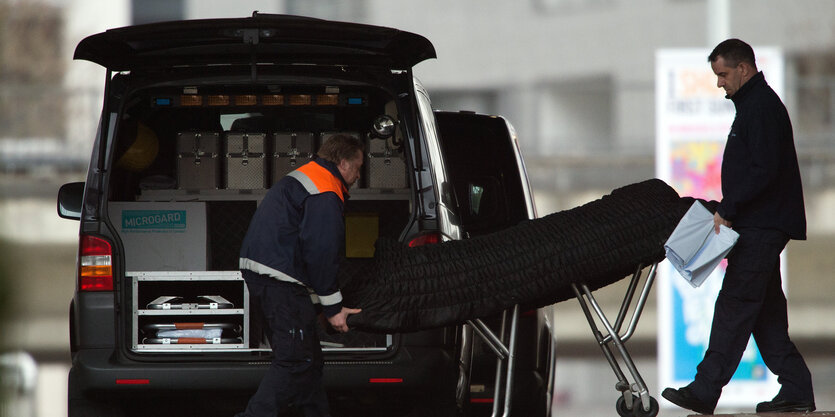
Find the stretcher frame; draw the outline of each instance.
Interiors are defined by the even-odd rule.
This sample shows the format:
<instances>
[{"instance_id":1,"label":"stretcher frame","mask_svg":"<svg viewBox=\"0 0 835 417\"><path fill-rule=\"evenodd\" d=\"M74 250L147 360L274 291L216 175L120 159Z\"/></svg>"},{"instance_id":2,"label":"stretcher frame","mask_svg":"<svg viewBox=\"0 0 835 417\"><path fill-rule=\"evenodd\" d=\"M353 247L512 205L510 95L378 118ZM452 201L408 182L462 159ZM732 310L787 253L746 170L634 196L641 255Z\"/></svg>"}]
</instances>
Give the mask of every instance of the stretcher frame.
<instances>
[{"instance_id":1,"label":"stretcher frame","mask_svg":"<svg viewBox=\"0 0 835 417\"><path fill-rule=\"evenodd\" d=\"M520 308L518 304L502 312L500 328L498 337L481 319L468 320L467 322L470 326L493 352L497 358L492 417L498 417L501 410L503 417L509 417L512 404L513 376L515 370L517 327ZM501 391L504 379L504 392ZM508 324L508 314L510 319Z\"/></svg>"},{"instance_id":2,"label":"stretcher frame","mask_svg":"<svg viewBox=\"0 0 835 417\"><path fill-rule=\"evenodd\" d=\"M660 409L657 400L650 395L646 384L624 344L634 335L656 277L658 262L650 266L645 280L625 333L621 332L645 268L643 264L639 264L629 283L614 324L609 321L586 283L572 283L571 287L589 324L591 330L607 361L618 379L615 388L620 394L614 407L620 416L655 417ZM517 329L520 308L518 304L503 312L498 336L480 318L466 322L495 354L497 360L492 417L509 417L512 405L513 377L515 369ZM632 378L632 384L623 371L612 349L612 343ZM598 327L592 309L604 328L605 336ZM555 349L551 348L552 359L549 363L554 364ZM554 369L548 371L553 373Z\"/></svg>"},{"instance_id":3,"label":"stretcher frame","mask_svg":"<svg viewBox=\"0 0 835 417\"><path fill-rule=\"evenodd\" d=\"M660 409L657 400L650 395L646 384L627 349L625 344L634 334L656 276L658 262L650 266L640 294L625 333L621 334L621 330L630 308L644 269L644 265L639 264L631 279L614 324L609 321L587 285L574 283L571 286L593 333L604 355L618 380L615 386L616 390L621 393L616 403L616 410L620 416L655 417ZM633 380L632 384L622 370L613 352L611 344L613 345L630 374ZM600 331L588 306L591 306L605 331L605 335Z\"/></svg>"}]
</instances>

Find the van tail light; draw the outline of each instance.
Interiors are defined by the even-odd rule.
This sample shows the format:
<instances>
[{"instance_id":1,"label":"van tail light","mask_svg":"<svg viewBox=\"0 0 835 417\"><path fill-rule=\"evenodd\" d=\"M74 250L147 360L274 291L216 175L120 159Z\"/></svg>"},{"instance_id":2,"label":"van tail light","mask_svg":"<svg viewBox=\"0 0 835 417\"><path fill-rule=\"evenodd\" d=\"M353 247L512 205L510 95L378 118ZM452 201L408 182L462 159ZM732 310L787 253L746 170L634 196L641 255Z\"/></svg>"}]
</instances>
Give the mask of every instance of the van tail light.
<instances>
[{"instance_id":1,"label":"van tail light","mask_svg":"<svg viewBox=\"0 0 835 417\"><path fill-rule=\"evenodd\" d=\"M492 404L494 403L494 399L492 398L471 398L470 401L473 404Z\"/></svg>"},{"instance_id":2,"label":"van tail light","mask_svg":"<svg viewBox=\"0 0 835 417\"><path fill-rule=\"evenodd\" d=\"M403 383L403 378L369 378L369 383L376 384L394 384Z\"/></svg>"},{"instance_id":3,"label":"van tail light","mask_svg":"<svg viewBox=\"0 0 835 417\"><path fill-rule=\"evenodd\" d=\"M408 246L411 247L416 247L425 245L430 244L435 244L441 242L441 237L440 233L434 232L433 233L429 233L418 236L409 241Z\"/></svg>"},{"instance_id":4,"label":"van tail light","mask_svg":"<svg viewBox=\"0 0 835 417\"><path fill-rule=\"evenodd\" d=\"M112 254L112 246L107 240L89 235L82 235L80 239L79 276L79 287L81 291L113 291Z\"/></svg>"},{"instance_id":5,"label":"van tail light","mask_svg":"<svg viewBox=\"0 0 835 417\"><path fill-rule=\"evenodd\" d=\"M117 385L146 385L150 384L150 380L148 379L116 379L116 381L115 381Z\"/></svg>"}]
</instances>

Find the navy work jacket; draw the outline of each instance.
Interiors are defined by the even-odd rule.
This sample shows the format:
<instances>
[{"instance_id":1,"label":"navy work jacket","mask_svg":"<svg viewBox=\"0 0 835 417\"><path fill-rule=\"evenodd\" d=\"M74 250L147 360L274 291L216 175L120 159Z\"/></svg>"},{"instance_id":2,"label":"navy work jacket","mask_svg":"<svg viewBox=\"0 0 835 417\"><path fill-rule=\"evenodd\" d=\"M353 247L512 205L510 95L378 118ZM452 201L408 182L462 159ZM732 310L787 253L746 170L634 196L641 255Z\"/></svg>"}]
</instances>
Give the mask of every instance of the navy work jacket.
<instances>
[{"instance_id":1,"label":"navy work jacket","mask_svg":"<svg viewBox=\"0 0 835 417\"><path fill-rule=\"evenodd\" d=\"M736 115L725 147L721 171L721 179L723 198L717 209L722 218L731 221L734 229L749 227L781 230L794 239L806 239L806 221L801 180L790 119L787 110L779 97L767 83L761 71L749 80L730 98L736 107Z\"/></svg>"},{"instance_id":2,"label":"navy work jacket","mask_svg":"<svg viewBox=\"0 0 835 417\"><path fill-rule=\"evenodd\" d=\"M310 289L313 302L322 304L324 313L329 317L341 312L342 295L339 290L337 276L344 239L343 209L344 199L348 197L347 186L335 164L319 157L288 174L271 187L255 212L243 241L240 253L239 267L280 280L306 286Z\"/></svg>"}]
</instances>

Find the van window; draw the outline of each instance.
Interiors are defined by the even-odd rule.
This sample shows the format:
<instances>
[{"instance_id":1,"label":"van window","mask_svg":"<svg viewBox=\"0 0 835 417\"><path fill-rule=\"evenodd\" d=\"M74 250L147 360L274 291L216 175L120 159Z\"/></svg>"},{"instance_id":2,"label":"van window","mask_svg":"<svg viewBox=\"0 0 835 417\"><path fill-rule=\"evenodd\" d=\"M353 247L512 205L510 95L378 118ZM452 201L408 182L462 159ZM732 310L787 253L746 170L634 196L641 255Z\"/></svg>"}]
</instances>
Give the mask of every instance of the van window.
<instances>
[{"instance_id":1,"label":"van window","mask_svg":"<svg viewBox=\"0 0 835 417\"><path fill-rule=\"evenodd\" d=\"M527 218L526 204L515 153L506 123L502 118L466 113L435 112L447 170L453 186L461 225L468 234L473 235L489 233L514 225Z\"/></svg>"},{"instance_id":2,"label":"van window","mask_svg":"<svg viewBox=\"0 0 835 417\"><path fill-rule=\"evenodd\" d=\"M224 131L231 131L236 120L242 119L243 120L249 119L255 117L260 117L264 116L260 113L237 113L233 114L220 114L220 123Z\"/></svg>"}]
</instances>

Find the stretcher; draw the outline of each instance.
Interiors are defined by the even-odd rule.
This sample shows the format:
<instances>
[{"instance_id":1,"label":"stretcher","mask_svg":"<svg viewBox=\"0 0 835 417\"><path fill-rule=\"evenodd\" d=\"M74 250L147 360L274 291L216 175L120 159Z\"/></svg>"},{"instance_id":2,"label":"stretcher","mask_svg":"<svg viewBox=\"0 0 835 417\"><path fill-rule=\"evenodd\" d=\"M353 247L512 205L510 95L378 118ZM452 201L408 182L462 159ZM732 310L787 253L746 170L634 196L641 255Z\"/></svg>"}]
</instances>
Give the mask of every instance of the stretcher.
<instances>
[{"instance_id":1,"label":"stretcher","mask_svg":"<svg viewBox=\"0 0 835 417\"><path fill-rule=\"evenodd\" d=\"M235 306L221 295L202 295L192 302L186 302L183 297L177 296L161 296L156 298L147 305L147 309L152 310L181 310L204 309L229 309Z\"/></svg>"},{"instance_id":2,"label":"stretcher","mask_svg":"<svg viewBox=\"0 0 835 417\"><path fill-rule=\"evenodd\" d=\"M626 347L626 343L634 334L656 277L657 261L647 268L639 264L630 281L614 323L610 321L593 295L589 286L581 282L571 284L571 288L582 309L595 338L617 379L615 390L619 393L615 405L618 415L624 417L655 417L659 411L658 401L649 394L647 386ZM496 355L497 361L492 417L509 417L513 399L513 378L516 355L516 336L520 306L516 305L502 313L502 318L498 335L479 319L469 320L468 324ZM621 333L630 309L632 314L625 331ZM631 305L640 286L640 292L633 310ZM550 363L553 363L555 352L552 344ZM628 371L629 376L624 372L616 354ZM552 392L553 387L548 386L548 393ZM648 268L645 278L643 271ZM603 327L602 332L597 322ZM639 285L644 277L643 285ZM549 376L548 381L554 379Z\"/></svg>"},{"instance_id":3,"label":"stretcher","mask_svg":"<svg viewBox=\"0 0 835 417\"><path fill-rule=\"evenodd\" d=\"M141 339L143 344L161 344L165 345L174 344L228 344L243 343L240 336L241 330L241 326L231 323L205 323L196 322L192 323L167 323L147 324L142 327L142 332L150 336ZM223 338L223 333L231 334Z\"/></svg>"}]
</instances>

